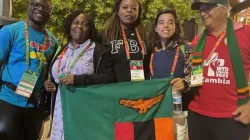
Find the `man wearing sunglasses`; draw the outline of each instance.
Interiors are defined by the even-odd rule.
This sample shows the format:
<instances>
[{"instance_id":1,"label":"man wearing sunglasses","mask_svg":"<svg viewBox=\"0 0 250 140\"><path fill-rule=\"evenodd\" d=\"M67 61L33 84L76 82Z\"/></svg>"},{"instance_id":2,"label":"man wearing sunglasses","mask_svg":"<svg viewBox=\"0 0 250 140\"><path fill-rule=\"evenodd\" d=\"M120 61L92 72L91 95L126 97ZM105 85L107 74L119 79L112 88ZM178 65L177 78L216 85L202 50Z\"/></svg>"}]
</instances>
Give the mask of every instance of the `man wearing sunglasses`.
<instances>
[{"instance_id":1,"label":"man wearing sunglasses","mask_svg":"<svg viewBox=\"0 0 250 140\"><path fill-rule=\"evenodd\" d=\"M196 91L196 95L189 105L188 119L190 140L248 140L249 134L249 130L248 125L250 121L250 112L249 91L246 78L250 71L250 28L249 26L234 22L229 17L229 0L195 0L191 7L194 10L198 10L205 29L202 33L193 40L192 45L194 48L192 63L193 65L191 75L191 85Z\"/></svg>"},{"instance_id":2,"label":"man wearing sunglasses","mask_svg":"<svg viewBox=\"0 0 250 140\"><path fill-rule=\"evenodd\" d=\"M28 18L27 20L4 26L0 31L0 62L1 72L0 105L0 140L37 140L41 128L41 124L45 116L45 114L41 107L46 99L44 96L45 94L43 86L48 74L47 73L50 62L57 48L57 40L46 30L45 26L51 15L51 0L29 0L28 11Z\"/></svg>"}]
</instances>

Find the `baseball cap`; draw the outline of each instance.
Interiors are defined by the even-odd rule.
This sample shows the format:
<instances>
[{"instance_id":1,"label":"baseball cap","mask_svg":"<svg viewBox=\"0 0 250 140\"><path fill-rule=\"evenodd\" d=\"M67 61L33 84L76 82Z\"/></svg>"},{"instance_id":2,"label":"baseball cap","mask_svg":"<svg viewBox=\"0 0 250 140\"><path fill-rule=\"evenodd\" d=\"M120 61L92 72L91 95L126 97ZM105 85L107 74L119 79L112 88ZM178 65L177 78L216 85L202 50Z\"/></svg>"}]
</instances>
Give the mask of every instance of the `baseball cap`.
<instances>
[{"instance_id":1,"label":"baseball cap","mask_svg":"<svg viewBox=\"0 0 250 140\"><path fill-rule=\"evenodd\" d=\"M229 0L194 0L191 6L191 9L194 10L199 10L200 6L203 4L216 5L214 4L229 5Z\"/></svg>"}]
</instances>

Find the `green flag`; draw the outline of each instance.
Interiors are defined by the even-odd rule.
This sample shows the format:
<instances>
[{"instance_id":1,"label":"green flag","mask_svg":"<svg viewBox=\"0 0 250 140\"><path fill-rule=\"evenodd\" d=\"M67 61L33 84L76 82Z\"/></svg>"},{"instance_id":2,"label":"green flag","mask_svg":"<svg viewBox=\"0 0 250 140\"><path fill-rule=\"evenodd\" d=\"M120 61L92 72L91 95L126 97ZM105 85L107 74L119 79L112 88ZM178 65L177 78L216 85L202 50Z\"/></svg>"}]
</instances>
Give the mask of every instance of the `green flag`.
<instances>
[{"instance_id":1,"label":"green flag","mask_svg":"<svg viewBox=\"0 0 250 140\"><path fill-rule=\"evenodd\" d=\"M170 79L161 79L159 80L151 80L140 82L135 82L121 83L102 85L74 88L76 87L60 87L61 93L63 117L64 135L65 140L173 140L174 135L172 113L172 94L170 86Z\"/></svg>"}]
</instances>

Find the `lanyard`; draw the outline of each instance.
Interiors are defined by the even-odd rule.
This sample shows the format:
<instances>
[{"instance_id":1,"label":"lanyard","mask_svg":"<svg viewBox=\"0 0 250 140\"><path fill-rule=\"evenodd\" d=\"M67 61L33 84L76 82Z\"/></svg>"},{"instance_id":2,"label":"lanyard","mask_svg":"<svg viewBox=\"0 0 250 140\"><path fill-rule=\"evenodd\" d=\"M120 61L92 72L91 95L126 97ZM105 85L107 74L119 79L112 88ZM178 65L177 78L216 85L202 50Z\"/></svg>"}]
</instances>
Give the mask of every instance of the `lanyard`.
<instances>
[{"instance_id":1,"label":"lanyard","mask_svg":"<svg viewBox=\"0 0 250 140\"><path fill-rule=\"evenodd\" d=\"M90 47L91 47L92 43L91 41L87 46L87 47L84 48L82 52L81 50L81 52L78 56L73 62L70 67L70 70L72 70L78 61L85 53ZM58 74L60 71L60 70L62 59L67 50L67 48L66 46L59 57L58 67L57 72Z\"/></svg>"},{"instance_id":2,"label":"lanyard","mask_svg":"<svg viewBox=\"0 0 250 140\"><path fill-rule=\"evenodd\" d=\"M211 58L211 57L214 52L218 47L224 37L225 37L226 33L225 30L220 36L216 43L215 44L215 45L209 54L209 56L207 57L208 58L204 60L207 61Z\"/></svg>"},{"instance_id":3,"label":"lanyard","mask_svg":"<svg viewBox=\"0 0 250 140\"><path fill-rule=\"evenodd\" d=\"M121 30L122 28L122 34L125 48L127 59L128 60L130 60L129 46L127 38L125 32L124 28L122 26ZM142 42L142 40L137 29L138 28L135 28L137 37L140 45L141 47L141 51L143 56L142 61L144 58L145 52L145 48Z\"/></svg>"},{"instance_id":4,"label":"lanyard","mask_svg":"<svg viewBox=\"0 0 250 140\"><path fill-rule=\"evenodd\" d=\"M178 45L175 55L174 60L171 71L170 76L174 76L174 74L176 67L179 55L180 48ZM150 67L149 65L151 74L153 77L153 65L152 61L153 63L154 53L152 53L150 60ZM155 48L155 51L157 51L157 48Z\"/></svg>"},{"instance_id":5,"label":"lanyard","mask_svg":"<svg viewBox=\"0 0 250 140\"><path fill-rule=\"evenodd\" d=\"M26 43L26 61L27 69L29 69L30 60L29 62L30 57L29 50L30 52L29 47L30 47L29 44L30 44L29 41L29 37L28 26L26 22L25 23L25 35L26 41L25 39ZM47 38L49 38L47 33L46 32L45 30L44 37L45 35L44 44L45 48L48 48L50 44L49 39ZM41 57L40 60L38 68L39 73L40 72L42 68L42 62L43 64ZM45 50L46 49L40 51L42 51L42 56L40 56L40 57L44 56Z\"/></svg>"}]
</instances>

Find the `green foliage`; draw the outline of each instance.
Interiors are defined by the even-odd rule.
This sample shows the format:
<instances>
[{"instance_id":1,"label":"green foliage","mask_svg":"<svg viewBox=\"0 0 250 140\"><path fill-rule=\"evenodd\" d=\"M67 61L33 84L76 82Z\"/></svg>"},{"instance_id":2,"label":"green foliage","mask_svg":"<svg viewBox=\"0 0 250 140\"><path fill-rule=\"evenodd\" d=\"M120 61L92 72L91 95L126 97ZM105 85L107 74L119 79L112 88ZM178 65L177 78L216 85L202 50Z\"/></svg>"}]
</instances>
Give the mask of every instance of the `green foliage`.
<instances>
[{"instance_id":1,"label":"green foliage","mask_svg":"<svg viewBox=\"0 0 250 140\"><path fill-rule=\"evenodd\" d=\"M93 18L95 18L96 27L99 31L103 29L110 14L113 6L114 0L53 0L53 14L48 24L47 28L60 40L62 40L63 35L63 21L68 14L75 10L80 9L90 13ZM190 9L190 6L193 0L140 0L143 7L142 20L143 25L148 28L151 28L152 23L158 11L168 8L175 9L177 13L179 19L181 23L186 19L187 20L197 16L198 14ZM27 12L28 0L13 0L13 17L20 20L24 20L27 19Z\"/></svg>"}]
</instances>

